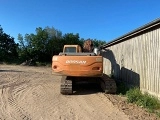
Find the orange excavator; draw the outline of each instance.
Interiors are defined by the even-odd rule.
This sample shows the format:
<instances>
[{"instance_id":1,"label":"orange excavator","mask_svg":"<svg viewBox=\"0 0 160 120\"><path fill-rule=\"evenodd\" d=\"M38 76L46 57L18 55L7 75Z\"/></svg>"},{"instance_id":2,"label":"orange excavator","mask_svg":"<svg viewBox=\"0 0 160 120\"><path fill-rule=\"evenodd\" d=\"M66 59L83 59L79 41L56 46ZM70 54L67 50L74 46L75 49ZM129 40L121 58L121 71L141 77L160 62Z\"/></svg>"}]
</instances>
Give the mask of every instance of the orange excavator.
<instances>
[{"instance_id":1,"label":"orange excavator","mask_svg":"<svg viewBox=\"0 0 160 120\"><path fill-rule=\"evenodd\" d=\"M59 53L59 55L54 55L52 58L52 67L53 73L56 73L56 75L60 75L62 76L61 81L60 90L61 94L65 94L64 95L73 93L73 82L75 83L76 80L81 81L85 79L85 80L90 81L97 81L100 83L101 87L105 92L106 93L115 93L116 91L116 84L114 80L110 78L103 74L103 58L100 54L99 50L97 48L93 48L93 44L91 40L88 40L84 42L83 51L80 45L64 45L63 52Z\"/></svg>"}]
</instances>

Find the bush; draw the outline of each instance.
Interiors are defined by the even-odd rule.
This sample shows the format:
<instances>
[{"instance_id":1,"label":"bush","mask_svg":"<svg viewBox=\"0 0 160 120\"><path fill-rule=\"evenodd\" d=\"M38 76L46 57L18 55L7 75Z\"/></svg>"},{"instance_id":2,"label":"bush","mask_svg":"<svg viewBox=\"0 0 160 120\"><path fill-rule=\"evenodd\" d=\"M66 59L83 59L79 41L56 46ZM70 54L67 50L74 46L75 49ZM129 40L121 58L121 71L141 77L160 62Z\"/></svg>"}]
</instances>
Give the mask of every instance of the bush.
<instances>
[{"instance_id":1,"label":"bush","mask_svg":"<svg viewBox=\"0 0 160 120\"><path fill-rule=\"evenodd\" d=\"M151 110L160 108L160 104L158 100L157 98L156 100L156 98L152 96L147 94L148 93L145 93L142 98L137 101L136 104L140 106L144 106L143 107Z\"/></svg>"},{"instance_id":2,"label":"bush","mask_svg":"<svg viewBox=\"0 0 160 120\"><path fill-rule=\"evenodd\" d=\"M129 89L131 90L127 91L127 94L126 92L128 102L132 103L136 103L139 99L140 100L141 97L142 99L142 94L139 89L140 88L132 88L134 89Z\"/></svg>"},{"instance_id":3,"label":"bush","mask_svg":"<svg viewBox=\"0 0 160 120\"><path fill-rule=\"evenodd\" d=\"M154 113L154 110L160 109L160 101L156 98L146 93L144 94L142 94L140 90L138 89L140 88L132 88L134 89L129 89L131 90L127 91L127 100L128 102L137 104L139 106L146 108L150 111L153 111Z\"/></svg>"}]
</instances>

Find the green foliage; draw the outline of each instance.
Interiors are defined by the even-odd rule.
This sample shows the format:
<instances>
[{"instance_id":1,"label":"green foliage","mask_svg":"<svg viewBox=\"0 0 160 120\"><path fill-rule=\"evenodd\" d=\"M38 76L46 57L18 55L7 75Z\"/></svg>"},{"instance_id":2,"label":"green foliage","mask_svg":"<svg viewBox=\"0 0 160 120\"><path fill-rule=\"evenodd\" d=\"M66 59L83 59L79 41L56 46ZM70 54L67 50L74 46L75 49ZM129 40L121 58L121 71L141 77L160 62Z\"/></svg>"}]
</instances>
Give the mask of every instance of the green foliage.
<instances>
[{"instance_id":1,"label":"green foliage","mask_svg":"<svg viewBox=\"0 0 160 120\"><path fill-rule=\"evenodd\" d=\"M158 117L160 118L160 111L157 111L155 112Z\"/></svg>"},{"instance_id":2,"label":"green foliage","mask_svg":"<svg viewBox=\"0 0 160 120\"><path fill-rule=\"evenodd\" d=\"M128 90L126 94L128 99L127 98L128 102L135 103L141 98L142 98L142 94L139 89L140 88L133 88L135 89L130 89L129 92Z\"/></svg>"},{"instance_id":3,"label":"green foliage","mask_svg":"<svg viewBox=\"0 0 160 120\"><path fill-rule=\"evenodd\" d=\"M84 38L80 39L79 34L67 33L63 35L62 36L62 32L58 30L53 27L46 27L44 28L40 27L36 28L35 33L27 34L26 33L23 37L22 34L18 34L18 39L19 43L17 45L14 41L14 38L11 37L5 33L4 33L2 28L0 25L0 61L2 62L6 61L10 61L12 62L14 58L18 63L21 63L25 61L32 61L40 63L51 63L52 57L54 55L56 55L63 51L63 46L66 44L77 44L81 46L82 47L85 40L83 39ZM94 39L93 42L95 47L97 47L102 44L106 42Z\"/></svg>"},{"instance_id":4,"label":"green foliage","mask_svg":"<svg viewBox=\"0 0 160 120\"><path fill-rule=\"evenodd\" d=\"M66 44L71 44L69 45L75 44L79 44L79 34L78 33L74 35L73 33L68 33L63 36L64 42Z\"/></svg>"},{"instance_id":5,"label":"green foliage","mask_svg":"<svg viewBox=\"0 0 160 120\"><path fill-rule=\"evenodd\" d=\"M9 35L5 33L4 32L1 26L0 27L0 61L3 62L9 62L14 60L18 57L17 48L18 48L18 44L15 43L14 38Z\"/></svg>"},{"instance_id":6,"label":"green foliage","mask_svg":"<svg viewBox=\"0 0 160 120\"><path fill-rule=\"evenodd\" d=\"M69 33L62 35L62 32L54 28L46 27L44 29L40 27L39 27L35 29L36 33L34 34L25 34L24 38L21 34L18 35L19 45L18 54L19 52L19 57L21 61L30 60L32 59L33 60L41 63L50 62L53 55L56 55L63 51L63 46L67 44L77 44L81 46L82 48L84 40L85 39L79 39L79 34L77 33L78 34ZM97 46L101 45L102 44L106 42L98 40L93 40L94 44Z\"/></svg>"},{"instance_id":7,"label":"green foliage","mask_svg":"<svg viewBox=\"0 0 160 120\"><path fill-rule=\"evenodd\" d=\"M94 39L95 40L92 40L95 48L96 47L100 47L102 45L106 44L106 42L101 40L98 40Z\"/></svg>"},{"instance_id":8,"label":"green foliage","mask_svg":"<svg viewBox=\"0 0 160 120\"><path fill-rule=\"evenodd\" d=\"M59 44L63 43L61 42L62 36L61 32L57 30L52 27L52 28L47 27L43 29L44 28L39 27L37 28L36 29L36 34L25 34L24 39L23 37L20 33L18 36L19 44L20 51L19 49L19 55L22 61L27 60L33 59L33 60L41 62L47 62L51 61L51 59L52 55L57 53L60 51L60 47Z\"/></svg>"},{"instance_id":9,"label":"green foliage","mask_svg":"<svg viewBox=\"0 0 160 120\"><path fill-rule=\"evenodd\" d=\"M144 94L142 94L140 90L138 89L140 88L133 88L135 89L130 89L127 93L127 95L126 93L128 100L127 98L128 102L129 102L137 104L139 106L146 108L151 111L153 111L157 109L160 109L160 101L156 98L146 93Z\"/></svg>"},{"instance_id":10,"label":"green foliage","mask_svg":"<svg viewBox=\"0 0 160 120\"><path fill-rule=\"evenodd\" d=\"M36 66L44 66L51 67L51 63L48 63L36 62Z\"/></svg>"},{"instance_id":11,"label":"green foliage","mask_svg":"<svg viewBox=\"0 0 160 120\"><path fill-rule=\"evenodd\" d=\"M121 95L126 95L127 99L127 100L129 103L133 103L141 107L145 108L150 112L154 113L158 116L160 117L160 102L157 98L150 95L146 93L143 94L138 87L130 88L127 87L124 83L119 81L120 82L116 82L117 86L117 93Z\"/></svg>"}]
</instances>

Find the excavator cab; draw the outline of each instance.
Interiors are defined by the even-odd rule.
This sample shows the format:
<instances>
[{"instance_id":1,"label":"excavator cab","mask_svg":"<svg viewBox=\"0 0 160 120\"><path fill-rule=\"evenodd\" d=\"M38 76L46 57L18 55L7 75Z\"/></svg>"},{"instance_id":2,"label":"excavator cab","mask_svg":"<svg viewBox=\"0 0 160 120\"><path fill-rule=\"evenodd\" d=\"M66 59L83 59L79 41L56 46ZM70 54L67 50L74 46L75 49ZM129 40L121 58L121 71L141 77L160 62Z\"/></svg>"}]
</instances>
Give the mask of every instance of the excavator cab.
<instances>
[{"instance_id":1,"label":"excavator cab","mask_svg":"<svg viewBox=\"0 0 160 120\"><path fill-rule=\"evenodd\" d=\"M63 52L64 53L77 53L82 52L82 48L78 45L64 45Z\"/></svg>"}]
</instances>

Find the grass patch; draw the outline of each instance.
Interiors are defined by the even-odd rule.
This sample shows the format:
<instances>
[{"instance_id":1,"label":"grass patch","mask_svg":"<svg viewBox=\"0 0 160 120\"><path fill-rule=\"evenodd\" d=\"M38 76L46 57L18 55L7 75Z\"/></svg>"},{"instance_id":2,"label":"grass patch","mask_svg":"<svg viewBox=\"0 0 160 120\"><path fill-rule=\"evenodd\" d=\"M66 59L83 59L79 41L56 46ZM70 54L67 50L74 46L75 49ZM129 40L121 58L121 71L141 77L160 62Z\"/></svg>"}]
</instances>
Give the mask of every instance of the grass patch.
<instances>
[{"instance_id":1,"label":"grass patch","mask_svg":"<svg viewBox=\"0 0 160 120\"><path fill-rule=\"evenodd\" d=\"M44 66L51 67L51 63L40 62L36 62L36 66Z\"/></svg>"},{"instance_id":2,"label":"grass patch","mask_svg":"<svg viewBox=\"0 0 160 120\"><path fill-rule=\"evenodd\" d=\"M143 94L138 87L132 88L127 87L124 82L118 81L120 82L116 82L117 86L117 94L122 95L127 97L127 101L130 103L133 103L139 106L148 110L148 112L155 113L160 119L160 100L159 102L158 98L155 97L146 93Z\"/></svg>"},{"instance_id":3,"label":"grass patch","mask_svg":"<svg viewBox=\"0 0 160 120\"><path fill-rule=\"evenodd\" d=\"M152 96L147 93L142 94L139 88L133 88L129 90L129 92L128 90L126 94L127 98L127 101L131 103L134 103L141 107L145 108L150 112L152 112L156 114L160 117L160 101L156 98Z\"/></svg>"}]
</instances>

